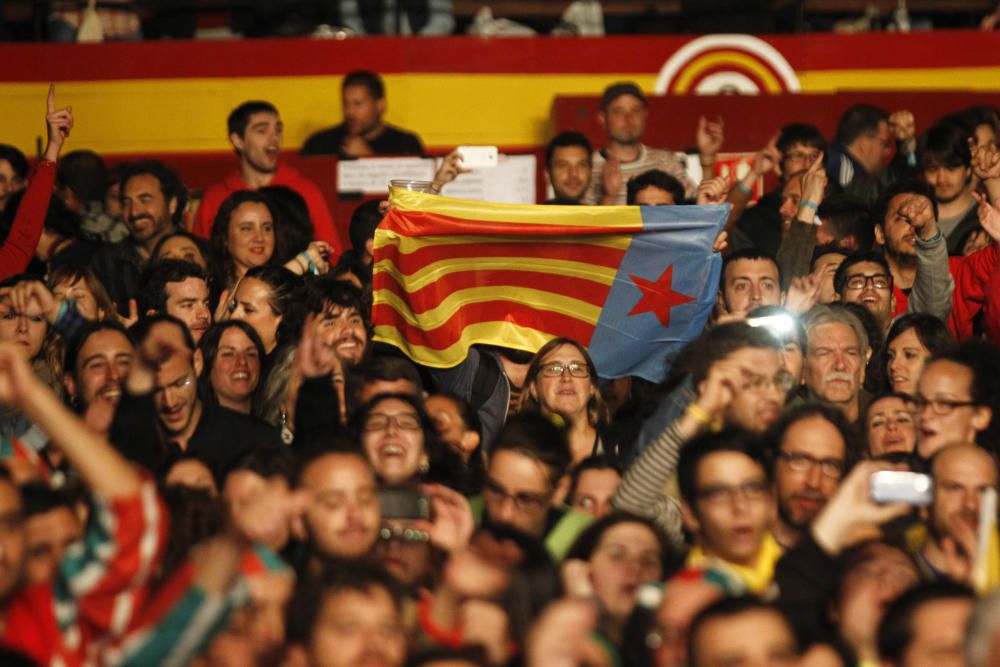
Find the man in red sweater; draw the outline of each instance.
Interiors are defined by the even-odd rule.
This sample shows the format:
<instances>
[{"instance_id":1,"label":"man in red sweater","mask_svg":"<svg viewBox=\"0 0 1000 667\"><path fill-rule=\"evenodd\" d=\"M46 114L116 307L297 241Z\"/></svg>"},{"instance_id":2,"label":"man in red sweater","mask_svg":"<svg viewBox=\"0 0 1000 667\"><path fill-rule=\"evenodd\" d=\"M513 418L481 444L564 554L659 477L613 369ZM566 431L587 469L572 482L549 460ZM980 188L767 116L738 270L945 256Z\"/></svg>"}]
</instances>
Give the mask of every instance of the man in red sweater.
<instances>
[{"instance_id":1,"label":"man in red sweater","mask_svg":"<svg viewBox=\"0 0 1000 667\"><path fill-rule=\"evenodd\" d=\"M203 237L209 237L219 205L231 194L240 190L254 190L266 186L285 186L298 193L305 199L313 226L315 239L325 241L335 248L337 255L346 247L337 230L323 195L315 183L301 175L292 167L279 161L282 142L283 125L277 109L267 101L250 101L242 104L231 113L228 119L229 138L240 159L240 169L207 189L196 215L193 232Z\"/></svg>"}]
</instances>

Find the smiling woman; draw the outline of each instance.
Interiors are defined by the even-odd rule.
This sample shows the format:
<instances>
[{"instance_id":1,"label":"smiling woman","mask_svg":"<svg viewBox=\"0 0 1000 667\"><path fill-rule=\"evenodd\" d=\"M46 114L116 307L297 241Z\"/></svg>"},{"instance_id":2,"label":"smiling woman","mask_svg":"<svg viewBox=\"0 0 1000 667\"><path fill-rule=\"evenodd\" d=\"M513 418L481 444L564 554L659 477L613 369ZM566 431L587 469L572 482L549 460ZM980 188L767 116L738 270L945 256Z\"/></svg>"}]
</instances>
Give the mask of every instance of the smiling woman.
<instances>
[{"instance_id":1,"label":"smiling woman","mask_svg":"<svg viewBox=\"0 0 1000 667\"><path fill-rule=\"evenodd\" d=\"M252 398L260 380L262 361L265 355L263 343L253 328L244 321L230 320L211 325L199 342L197 353L203 360L202 369L198 381L198 387L202 400L217 403L223 407L249 415L252 407Z\"/></svg>"},{"instance_id":2,"label":"smiling woman","mask_svg":"<svg viewBox=\"0 0 1000 667\"><path fill-rule=\"evenodd\" d=\"M254 191L238 191L227 198L220 207L214 221L210 237L210 243L216 269L216 284L225 289L232 289L249 269L270 264L275 256L283 256L284 252L275 253L278 237L275 231L277 222L271 202L267 195Z\"/></svg>"}]
</instances>

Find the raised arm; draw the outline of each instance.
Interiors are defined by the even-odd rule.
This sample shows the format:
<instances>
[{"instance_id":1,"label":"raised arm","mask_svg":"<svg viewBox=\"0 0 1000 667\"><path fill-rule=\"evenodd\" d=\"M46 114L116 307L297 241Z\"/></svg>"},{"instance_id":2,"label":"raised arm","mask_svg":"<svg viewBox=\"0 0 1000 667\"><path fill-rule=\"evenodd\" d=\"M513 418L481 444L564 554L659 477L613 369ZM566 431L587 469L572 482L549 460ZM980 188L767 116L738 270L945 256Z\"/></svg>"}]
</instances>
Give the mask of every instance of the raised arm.
<instances>
[{"instance_id":1,"label":"raised arm","mask_svg":"<svg viewBox=\"0 0 1000 667\"><path fill-rule=\"evenodd\" d=\"M916 196L904 204L903 212L910 220L916 235L917 268L913 286L907 304L907 312L921 312L931 314L947 322L952 308L952 295L956 284L950 272L946 242L937 224L931 202L924 197Z\"/></svg>"}]
</instances>

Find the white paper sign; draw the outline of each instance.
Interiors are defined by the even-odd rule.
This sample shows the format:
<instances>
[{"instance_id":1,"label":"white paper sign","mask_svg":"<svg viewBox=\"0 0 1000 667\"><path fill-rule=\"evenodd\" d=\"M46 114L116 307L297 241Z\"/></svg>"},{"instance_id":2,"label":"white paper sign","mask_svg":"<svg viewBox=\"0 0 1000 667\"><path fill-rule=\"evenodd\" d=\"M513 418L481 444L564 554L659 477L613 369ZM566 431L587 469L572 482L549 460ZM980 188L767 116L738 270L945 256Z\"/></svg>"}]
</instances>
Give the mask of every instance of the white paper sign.
<instances>
[{"instance_id":1,"label":"white paper sign","mask_svg":"<svg viewBox=\"0 0 1000 667\"><path fill-rule=\"evenodd\" d=\"M337 191L343 193L384 194L388 192L389 180L402 179L432 181L436 168L435 160L431 158L407 157L391 157L389 158L365 158L354 160L343 160L338 162L337 175Z\"/></svg>"},{"instance_id":2,"label":"white paper sign","mask_svg":"<svg viewBox=\"0 0 1000 667\"><path fill-rule=\"evenodd\" d=\"M475 169L469 173L461 174L452 182L443 187L441 195L471 200L518 204L536 204L536 177L537 163L535 155L500 155L497 167Z\"/></svg>"}]
</instances>

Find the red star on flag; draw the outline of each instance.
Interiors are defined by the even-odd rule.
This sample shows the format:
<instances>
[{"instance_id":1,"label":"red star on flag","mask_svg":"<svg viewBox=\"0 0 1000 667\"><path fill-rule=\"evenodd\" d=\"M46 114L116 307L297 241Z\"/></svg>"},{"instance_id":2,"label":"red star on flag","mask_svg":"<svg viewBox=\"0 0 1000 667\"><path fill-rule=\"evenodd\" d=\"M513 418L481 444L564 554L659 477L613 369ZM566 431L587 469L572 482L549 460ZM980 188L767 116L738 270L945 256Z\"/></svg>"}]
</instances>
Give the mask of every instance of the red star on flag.
<instances>
[{"instance_id":1,"label":"red star on flag","mask_svg":"<svg viewBox=\"0 0 1000 667\"><path fill-rule=\"evenodd\" d=\"M630 278L636 285L642 293L641 299L627 315L631 316L647 312L653 312L665 328L670 326L670 310L674 307L694 301L693 297L672 290L672 265L668 265L662 275L655 282L630 274Z\"/></svg>"}]
</instances>

